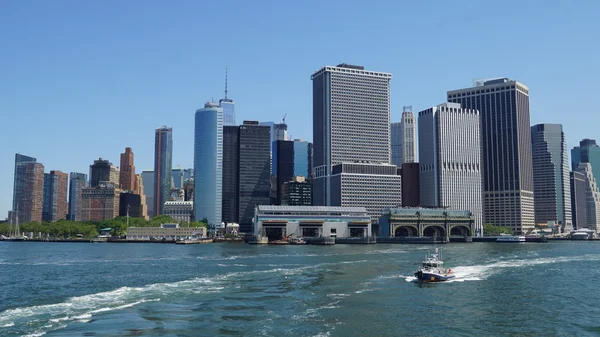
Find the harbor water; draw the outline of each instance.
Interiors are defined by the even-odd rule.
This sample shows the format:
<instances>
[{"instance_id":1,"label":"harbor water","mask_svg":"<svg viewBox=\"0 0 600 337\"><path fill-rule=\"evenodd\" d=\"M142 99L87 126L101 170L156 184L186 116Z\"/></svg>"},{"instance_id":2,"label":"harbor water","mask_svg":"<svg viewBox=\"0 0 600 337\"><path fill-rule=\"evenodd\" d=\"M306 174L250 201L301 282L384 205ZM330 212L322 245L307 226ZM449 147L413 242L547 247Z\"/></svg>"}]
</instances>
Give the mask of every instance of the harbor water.
<instances>
[{"instance_id":1,"label":"harbor water","mask_svg":"<svg viewBox=\"0 0 600 337\"><path fill-rule=\"evenodd\" d=\"M441 246L446 265L454 271L456 278L445 283L419 284L412 275L432 245L401 245L395 244L314 246L254 246L243 244L210 244L202 245L0 242L0 336L510 336L591 336L600 334L600 242L568 242L541 244L454 243Z\"/></svg>"}]
</instances>

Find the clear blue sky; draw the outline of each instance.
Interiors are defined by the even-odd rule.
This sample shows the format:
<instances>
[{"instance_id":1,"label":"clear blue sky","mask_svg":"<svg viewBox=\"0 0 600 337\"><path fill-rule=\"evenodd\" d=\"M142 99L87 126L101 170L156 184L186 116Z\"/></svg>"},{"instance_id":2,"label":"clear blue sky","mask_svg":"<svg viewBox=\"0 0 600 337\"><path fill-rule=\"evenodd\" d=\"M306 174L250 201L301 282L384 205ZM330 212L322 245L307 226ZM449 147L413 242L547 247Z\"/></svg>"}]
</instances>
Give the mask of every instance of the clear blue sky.
<instances>
[{"instance_id":1,"label":"clear blue sky","mask_svg":"<svg viewBox=\"0 0 600 337\"><path fill-rule=\"evenodd\" d=\"M49 170L88 172L92 160L103 157L118 165L119 155L127 145L133 148L138 172L153 167L154 129L164 124L174 127L174 165L193 166L193 114L206 100L222 98L224 87L224 69L229 67L229 96L237 102L237 120L279 121L286 112L290 132L294 138L312 139L312 104L310 75L320 67L344 62L363 65L370 70L392 72L392 119L397 121L404 105L412 105L415 111L443 102L447 90L469 87L474 79L504 76L519 80L531 89L531 123L564 123L570 149L582 137L600 138L597 97L600 77L600 20L600 1L366 1L361 3L346 1L61 1L0 0L0 124L3 128L0 152L0 219L11 208L15 151L35 157Z\"/></svg>"}]
</instances>

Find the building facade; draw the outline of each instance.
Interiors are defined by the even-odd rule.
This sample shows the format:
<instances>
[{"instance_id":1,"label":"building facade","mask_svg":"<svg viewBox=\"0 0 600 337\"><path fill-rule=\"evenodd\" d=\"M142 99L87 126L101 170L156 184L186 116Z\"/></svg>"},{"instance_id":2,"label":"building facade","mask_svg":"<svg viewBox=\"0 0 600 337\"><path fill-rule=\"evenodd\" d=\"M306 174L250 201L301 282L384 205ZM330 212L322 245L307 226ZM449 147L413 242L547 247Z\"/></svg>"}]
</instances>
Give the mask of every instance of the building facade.
<instances>
[{"instance_id":1,"label":"building facade","mask_svg":"<svg viewBox=\"0 0 600 337\"><path fill-rule=\"evenodd\" d=\"M44 183L43 202L42 221L53 222L67 218L68 210L67 194L68 188L68 175L69 174L54 170L49 173L44 174Z\"/></svg>"},{"instance_id":2,"label":"building facade","mask_svg":"<svg viewBox=\"0 0 600 337\"><path fill-rule=\"evenodd\" d=\"M104 160L100 158L94 161L92 165L90 165L90 182L89 186L94 187L98 186L102 182L106 182L111 181L111 168L113 165L108 160ZM113 178L114 181L114 175Z\"/></svg>"},{"instance_id":3,"label":"building facade","mask_svg":"<svg viewBox=\"0 0 600 337\"><path fill-rule=\"evenodd\" d=\"M365 207L334 207L312 206L278 206L260 205L255 208L254 223L254 233L273 240L291 236L308 238L317 237L334 237L338 238L357 237L369 237L371 232L371 219Z\"/></svg>"},{"instance_id":4,"label":"building facade","mask_svg":"<svg viewBox=\"0 0 600 337\"><path fill-rule=\"evenodd\" d=\"M405 163L412 163L416 162L417 156L417 143L416 126L417 122L413 113L411 110L412 107L405 107L401 118L401 122L396 122L391 124L391 140L392 164L400 167Z\"/></svg>"},{"instance_id":5,"label":"building facade","mask_svg":"<svg viewBox=\"0 0 600 337\"><path fill-rule=\"evenodd\" d=\"M235 102L231 99L225 98L219 100L219 105L223 110L223 125L232 126L236 125L235 118Z\"/></svg>"},{"instance_id":6,"label":"building facade","mask_svg":"<svg viewBox=\"0 0 600 337\"><path fill-rule=\"evenodd\" d=\"M147 214L149 218L153 218L155 216L154 205L155 207L154 200L154 170L143 170L141 174L141 180L143 184L144 188L143 192L145 196L147 207Z\"/></svg>"},{"instance_id":7,"label":"building facade","mask_svg":"<svg viewBox=\"0 0 600 337\"><path fill-rule=\"evenodd\" d=\"M529 89L517 81L501 78L477 83L475 87L457 90L448 91L447 98L449 102L460 103L463 109L474 109L480 111L481 125L481 137L484 223L511 228L514 233L522 234L534 229L535 222L534 209L529 98Z\"/></svg>"},{"instance_id":8,"label":"building facade","mask_svg":"<svg viewBox=\"0 0 600 337\"><path fill-rule=\"evenodd\" d=\"M281 205L300 206L312 206L312 185L307 181L305 177L301 176L296 176L293 180L283 183L282 188L282 193Z\"/></svg>"},{"instance_id":9,"label":"building facade","mask_svg":"<svg viewBox=\"0 0 600 337\"><path fill-rule=\"evenodd\" d=\"M176 166L178 167L172 169L172 188L177 189L182 189L185 179L185 169L180 166Z\"/></svg>"},{"instance_id":10,"label":"building facade","mask_svg":"<svg viewBox=\"0 0 600 337\"><path fill-rule=\"evenodd\" d=\"M270 200L271 150L271 136L269 127L260 125L254 121L245 121L239 128L239 193L238 202L240 232L245 233L251 233L253 228L252 225L252 220L254 216L254 208L258 205L270 205Z\"/></svg>"},{"instance_id":11,"label":"building facade","mask_svg":"<svg viewBox=\"0 0 600 337\"><path fill-rule=\"evenodd\" d=\"M472 213L467 210L454 210L423 208L391 208L383 211L382 216L379 222L381 231L379 236L386 237L434 237L443 238L443 242L450 242L450 236L455 236L466 237L475 235L476 230Z\"/></svg>"},{"instance_id":12,"label":"building facade","mask_svg":"<svg viewBox=\"0 0 600 337\"><path fill-rule=\"evenodd\" d=\"M173 201L168 201L165 203L164 214L170 216L174 220L180 223L189 223L194 220L194 208L193 201L175 200ZM196 220L199 221L203 221L203 217Z\"/></svg>"},{"instance_id":13,"label":"building facade","mask_svg":"<svg viewBox=\"0 0 600 337\"><path fill-rule=\"evenodd\" d=\"M272 167L272 172L275 182L274 190L275 188L275 197L274 204L279 205L281 204L282 196L282 188L284 183L292 180L294 176L294 160L295 156L294 149L295 149L293 141L285 140L277 140L273 142Z\"/></svg>"},{"instance_id":14,"label":"building facade","mask_svg":"<svg viewBox=\"0 0 600 337\"><path fill-rule=\"evenodd\" d=\"M579 146L574 147L571 151L571 170L576 170L581 162L590 164L592 168L593 175L596 180L600 179L600 146L597 145L596 140L592 139L584 139L580 141Z\"/></svg>"},{"instance_id":15,"label":"building facade","mask_svg":"<svg viewBox=\"0 0 600 337\"><path fill-rule=\"evenodd\" d=\"M310 180L312 169L312 143L298 139L294 139L294 171L293 176L302 176Z\"/></svg>"},{"instance_id":16,"label":"building facade","mask_svg":"<svg viewBox=\"0 0 600 337\"><path fill-rule=\"evenodd\" d=\"M141 201L141 197L139 194L128 191L121 191L119 198L119 212L118 216L122 217L126 216L138 218L143 218L143 210Z\"/></svg>"},{"instance_id":17,"label":"building facade","mask_svg":"<svg viewBox=\"0 0 600 337\"><path fill-rule=\"evenodd\" d=\"M85 188L82 189L82 221L95 221L112 220L119 215L120 197L120 190L113 182L101 182L98 186Z\"/></svg>"},{"instance_id":18,"label":"building facade","mask_svg":"<svg viewBox=\"0 0 600 337\"><path fill-rule=\"evenodd\" d=\"M19 154L15 154L15 161L14 185L13 196L13 212L16 213L15 218L20 223L25 223L33 221L42 222L43 197L44 179L44 167L41 163L37 163L35 158Z\"/></svg>"},{"instance_id":19,"label":"building facade","mask_svg":"<svg viewBox=\"0 0 600 337\"><path fill-rule=\"evenodd\" d=\"M223 146L223 110L215 103L207 102L203 109L198 109L195 114L194 153L195 191L203 191L195 195L193 202L194 215L195 219L200 220L206 217L209 225L220 227L222 223L222 184Z\"/></svg>"},{"instance_id":20,"label":"building facade","mask_svg":"<svg viewBox=\"0 0 600 337\"><path fill-rule=\"evenodd\" d=\"M337 177L337 190L332 187L333 167L343 163L365 162L375 164L389 164L391 159L390 142L390 82L392 75L388 73L369 71L360 66L341 64L335 67L327 66L315 72L311 77L313 88L313 204L326 206L340 204L339 196L334 202L334 196L353 194L339 189L356 183L350 181L362 179L355 176L348 176L344 185L339 184L341 177ZM361 180L373 182L374 176L369 176ZM400 188L396 192L398 196L397 201L400 202ZM369 209L373 206L361 205ZM384 208L385 204L376 207Z\"/></svg>"},{"instance_id":21,"label":"building facade","mask_svg":"<svg viewBox=\"0 0 600 337\"><path fill-rule=\"evenodd\" d=\"M120 172L119 185L121 190L128 191L133 191L135 188L135 175L134 154L130 147L126 147L125 152L120 154Z\"/></svg>"},{"instance_id":22,"label":"building facade","mask_svg":"<svg viewBox=\"0 0 600 337\"><path fill-rule=\"evenodd\" d=\"M398 207L402 204L401 195L402 191L401 178L395 165L383 164L355 163L344 163L333 166L332 173L330 180L330 201L332 206L353 207L365 207L369 213L374 224L377 223L384 208ZM314 186L313 188L313 204L314 202Z\"/></svg>"},{"instance_id":23,"label":"building facade","mask_svg":"<svg viewBox=\"0 0 600 337\"><path fill-rule=\"evenodd\" d=\"M171 241L182 240L190 238L201 238L206 237L207 229L202 227L197 228L189 227L181 227L177 224L163 224L159 227L129 227L126 236L127 240L164 240Z\"/></svg>"},{"instance_id":24,"label":"building facade","mask_svg":"<svg viewBox=\"0 0 600 337\"><path fill-rule=\"evenodd\" d=\"M402 207L418 207L420 204L420 176L419 163L406 163L401 166L400 172L402 184Z\"/></svg>"},{"instance_id":25,"label":"building facade","mask_svg":"<svg viewBox=\"0 0 600 337\"><path fill-rule=\"evenodd\" d=\"M162 214L162 210L165 202L168 201L171 191L172 151L173 143L171 127L164 126L155 130L155 149L154 172L154 181L153 216Z\"/></svg>"},{"instance_id":26,"label":"building facade","mask_svg":"<svg viewBox=\"0 0 600 337\"><path fill-rule=\"evenodd\" d=\"M562 230L569 232L573 229L571 213L571 198L569 176L569 166L565 135L561 124L539 124L531 127L533 173L535 216L536 224L545 224L552 222L559 224Z\"/></svg>"},{"instance_id":27,"label":"building facade","mask_svg":"<svg viewBox=\"0 0 600 337\"><path fill-rule=\"evenodd\" d=\"M238 209L239 205L239 126L223 126L223 148L222 189L222 222L229 223L239 223L239 213Z\"/></svg>"},{"instance_id":28,"label":"building facade","mask_svg":"<svg viewBox=\"0 0 600 337\"><path fill-rule=\"evenodd\" d=\"M591 164L587 163L580 163L572 175L572 179L571 188L573 188L573 199L572 204L575 211L576 229L588 228L598 233L600 232L600 194L597 183L594 177Z\"/></svg>"},{"instance_id":29,"label":"building facade","mask_svg":"<svg viewBox=\"0 0 600 337\"><path fill-rule=\"evenodd\" d=\"M477 233L483 233L481 160L480 123L480 116L478 111L474 109L463 109L459 103L446 103L421 111L418 115L420 153L419 162L420 206L446 208L452 210L470 210L473 214Z\"/></svg>"},{"instance_id":30,"label":"building facade","mask_svg":"<svg viewBox=\"0 0 600 337\"><path fill-rule=\"evenodd\" d=\"M69 203L68 220L75 221L81 221L82 217L81 213L82 203L82 188L88 187L87 176L86 174L82 173L71 172L69 178Z\"/></svg>"}]
</instances>

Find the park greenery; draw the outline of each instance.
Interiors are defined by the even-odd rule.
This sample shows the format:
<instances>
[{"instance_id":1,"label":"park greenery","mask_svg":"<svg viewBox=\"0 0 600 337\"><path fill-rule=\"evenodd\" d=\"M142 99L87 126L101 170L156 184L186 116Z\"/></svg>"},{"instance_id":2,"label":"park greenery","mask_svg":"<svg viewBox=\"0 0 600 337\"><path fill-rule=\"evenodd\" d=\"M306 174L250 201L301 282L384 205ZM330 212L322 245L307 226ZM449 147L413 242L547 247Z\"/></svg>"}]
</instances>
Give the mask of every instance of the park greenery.
<instances>
[{"instance_id":1,"label":"park greenery","mask_svg":"<svg viewBox=\"0 0 600 337\"><path fill-rule=\"evenodd\" d=\"M110 235L117 236L121 236L126 235L127 227L158 227L162 224L169 223L178 223L170 217L165 215L160 215L150 220L146 220L142 218L136 218L130 217L128 226L126 217L118 217L112 220L98 221L88 221L84 222L65 220L60 220L56 222L32 222L24 223L19 225L19 231L23 233L33 233L34 237L41 233L43 237L47 235L57 238L72 238L79 237L90 238L99 235L101 229L111 228ZM198 221L186 222L179 223L181 227L207 227L206 222ZM8 236L11 232L11 227L7 222L0 224L0 235ZM14 225L12 230L14 233Z\"/></svg>"},{"instance_id":2,"label":"park greenery","mask_svg":"<svg viewBox=\"0 0 600 337\"><path fill-rule=\"evenodd\" d=\"M485 224L483 229L484 231L484 235L489 236L494 236L502 234L512 234L512 231L507 227L499 226L495 226L491 224Z\"/></svg>"}]
</instances>

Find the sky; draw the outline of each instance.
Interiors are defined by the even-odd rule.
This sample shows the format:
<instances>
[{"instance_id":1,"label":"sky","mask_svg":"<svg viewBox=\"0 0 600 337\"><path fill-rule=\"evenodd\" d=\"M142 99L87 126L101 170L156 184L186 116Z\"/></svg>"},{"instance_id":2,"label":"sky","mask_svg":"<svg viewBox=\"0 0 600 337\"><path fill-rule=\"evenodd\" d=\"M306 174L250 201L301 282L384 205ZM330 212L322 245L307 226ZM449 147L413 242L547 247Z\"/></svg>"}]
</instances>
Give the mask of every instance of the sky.
<instances>
[{"instance_id":1,"label":"sky","mask_svg":"<svg viewBox=\"0 0 600 337\"><path fill-rule=\"evenodd\" d=\"M600 138L596 97L600 76L600 22L597 18L600 1L510 1L335 1L261 1L224 0L214 1L75 1L4 0L0 2L0 124L3 128L0 150L0 219L5 217L12 204L15 152L35 157L47 170L89 173L89 165L101 156L119 166L119 156L127 146L133 148L137 172L153 168L154 130L163 125L173 126L173 166L193 167L193 113L206 102L224 97L225 68L228 68L228 97L236 101L236 120L281 121L285 115L291 137L312 140L312 91L310 75L321 67L343 63L363 65L367 70L391 72L391 121L399 121L403 105L411 105L416 112L445 101L447 90L471 87L475 79L506 77L523 82L530 90L531 123L563 123L569 150L583 138Z\"/></svg>"}]
</instances>

